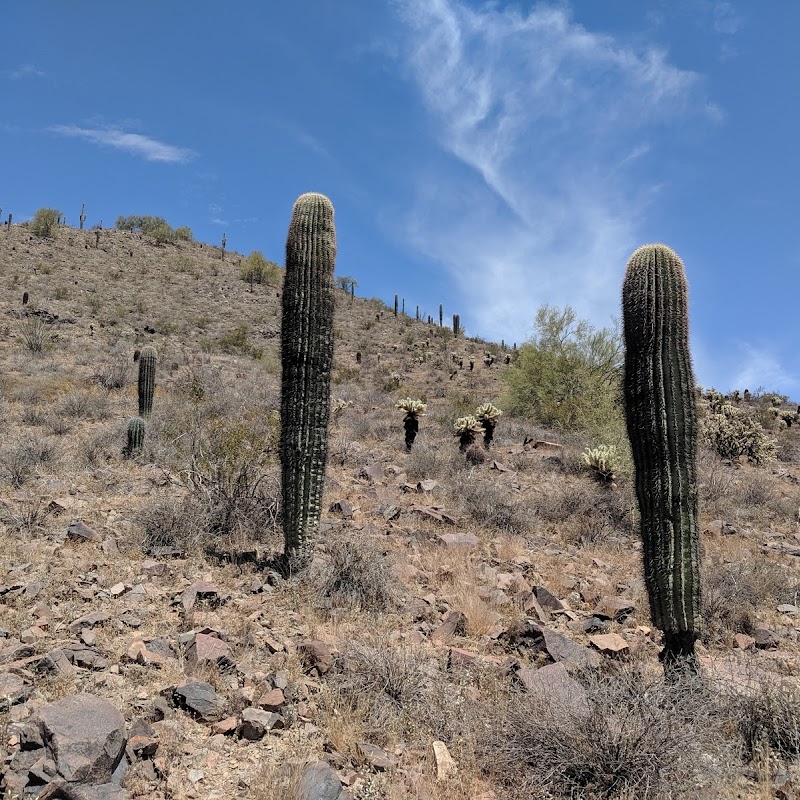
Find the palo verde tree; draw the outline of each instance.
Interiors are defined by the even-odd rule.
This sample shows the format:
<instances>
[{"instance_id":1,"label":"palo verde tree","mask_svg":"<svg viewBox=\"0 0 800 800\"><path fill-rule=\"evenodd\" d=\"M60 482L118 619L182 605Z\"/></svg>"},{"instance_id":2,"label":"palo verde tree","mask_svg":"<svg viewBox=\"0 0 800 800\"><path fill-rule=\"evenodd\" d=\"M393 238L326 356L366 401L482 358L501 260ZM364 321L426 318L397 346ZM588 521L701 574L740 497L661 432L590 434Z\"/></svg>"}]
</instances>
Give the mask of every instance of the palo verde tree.
<instances>
[{"instance_id":1,"label":"palo verde tree","mask_svg":"<svg viewBox=\"0 0 800 800\"><path fill-rule=\"evenodd\" d=\"M627 451L623 414L620 409L622 352L622 341L617 325L596 329L586 321L578 319L575 310L568 306L563 309L545 305L536 314L533 336L517 349L517 354L504 373L507 389L503 402L507 413L530 418L542 424L564 430L586 432L596 444L615 444L622 453Z\"/></svg>"}]
</instances>

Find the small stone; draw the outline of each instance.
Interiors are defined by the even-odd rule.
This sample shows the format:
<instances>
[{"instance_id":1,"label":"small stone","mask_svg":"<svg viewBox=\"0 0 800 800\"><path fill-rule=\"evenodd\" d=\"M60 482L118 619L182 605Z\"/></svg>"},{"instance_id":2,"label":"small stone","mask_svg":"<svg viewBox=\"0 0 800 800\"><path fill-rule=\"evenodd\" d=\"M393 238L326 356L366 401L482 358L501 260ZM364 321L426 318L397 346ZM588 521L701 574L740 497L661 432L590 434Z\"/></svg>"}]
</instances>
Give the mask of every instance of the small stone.
<instances>
[{"instance_id":1,"label":"small stone","mask_svg":"<svg viewBox=\"0 0 800 800\"><path fill-rule=\"evenodd\" d=\"M187 664L194 668L211 664L215 664L220 667L227 668L233 666L235 662L231 648L218 637L201 633L197 633L188 648L186 654Z\"/></svg>"},{"instance_id":2,"label":"small stone","mask_svg":"<svg viewBox=\"0 0 800 800\"><path fill-rule=\"evenodd\" d=\"M336 772L326 763L322 761L317 761L309 764L305 767L300 778L296 796L297 800L338 800L342 795L342 784Z\"/></svg>"},{"instance_id":3,"label":"small stone","mask_svg":"<svg viewBox=\"0 0 800 800\"><path fill-rule=\"evenodd\" d=\"M447 642L451 639L458 633L463 632L466 621L466 617L462 612L451 610L445 617L443 623L436 628L430 635L431 641L436 644L443 644Z\"/></svg>"},{"instance_id":4,"label":"small stone","mask_svg":"<svg viewBox=\"0 0 800 800\"><path fill-rule=\"evenodd\" d=\"M324 642L316 640L304 640L298 647L298 653L307 669L316 669L320 675L327 673L333 664L333 649Z\"/></svg>"},{"instance_id":5,"label":"small stone","mask_svg":"<svg viewBox=\"0 0 800 800\"><path fill-rule=\"evenodd\" d=\"M565 608L562 602L557 598L544 586L537 586L534 590L536 598L542 609L549 611L560 611Z\"/></svg>"},{"instance_id":6,"label":"small stone","mask_svg":"<svg viewBox=\"0 0 800 800\"><path fill-rule=\"evenodd\" d=\"M80 638L83 643L88 646L93 646L96 642L97 637L94 631L89 628L83 628L80 633Z\"/></svg>"},{"instance_id":7,"label":"small stone","mask_svg":"<svg viewBox=\"0 0 800 800\"><path fill-rule=\"evenodd\" d=\"M126 591L126 587L124 583L118 582L112 586L107 590L112 597L116 597L122 595Z\"/></svg>"},{"instance_id":8,"label":"small stone","mask_svg":"<svg viewBox=\"0 0 800 800\"><path fill-rule=\"evenodd\" d=\"M278 714L261 710L256 708L251 707L245 709L242 714L242 719L238 729L241 737L251 741L256 741L262 738L274 727L279 718Z\"/></svg>"},{"instance_id":9,"label":"small stone","mask_svg":"<svg viewBox=\"0 0 800 800\"><path fill-rule=\"evenodd\" d=\"M211 728L214 734L222 734L226 735L232 733L236 730L238 723L237 717L228 717L212 724Z\"/></svg>"},{"instance_id":10,"label":"small stone","mask_svg":"<svg viewBox=\"0 0 800 800\"><path fill-rule=\"evenodd\" d=\"M610 654L616 656L629 650L629 644L618 634L612 632L607 634L600 634L589 637L590 644L597 648L601 652Z\"/></svg>"},{"instance_id":11,"label":"small stone","mask_svg":"<svg viewBox=\"0 0 800 800\"><path fill-rule=\"evenodd\" d=\"M761 649L767 649L776 648L780 642L780 638L773 630L763 627L754 629L753 636L756 648Z\"/></svg>"},{"instance_id":12,"label":"small stone","mask_svg":"<svg viewBox=\"0 0 800 800\"><path fill-rule=\"evenodd\" d=\"M67 532L69 537L90 541L99 542L102 538L97 532L81 520L78 520L69 526Z\"/></svg>"},{"instance_id":13,"label":"small stone","mask_svg":"<svg viewBox=\"0 0 800 800\"><path fill-rule=\"evenodd\" d=\"M177 700L187 709L195 713L206 721L217 721L223 717L226 709L226 701L213 688L210 684L204 682L192 681L177 687L174 691Z\"/></svg>"},{"instance_id":14,"label":"small stone","mask_svg":"<svg viewBox=\"0 0 800 800\"><path fill-rule=\"evenodd\" d=\"M397 766L399 762L397 758L381 748L366 742L357 742L357 747L364 760L377 771L382 772Z\"/></svg>"},{"instance_id":15,"label":"small stone","mask_svg":"<svg viewBox=\"0 0 800 800\"><path fill-rule=\"evenodd\" d=\"M283 692L280 688L274 688L261 697L257 702L257 705L261 708L267 711L277 711L287 703Z\"/></svg>"},{"instance_id":16,"label":"small stone","mask_svg":"<svg viewBox=\"0 0 800 800\"><path fill-rule=\"evenodd\" d=\"M468 550L476 549L480 545L480 540L475 534L463 533L444 533L437 536L438 541L449 549L453 549L460 548Z\"/></svg>"},{"instance_id":17,"label":"small stone","mask_svg":"<svg viewBox=\"0 0 800 800\"><path fill-rule=\"evenodd\" d=\"M458 770L456 763L453 759L444 743L440 741L434 741L431 745L436 771L437 780L445 780L457 774Z\"/></svg>"},{"instance_id":18,"label":"small stone","mask_svg":"<svg viewBox=\"0 0 800 800\"><path fill-rule=\"evenodd\" d=\"M146 559L141 564L141 570L144 575L152 577L165 576L169 571L169 566L165 563L157 561L153 559Z\"/></svg>"},{"instance_id":19,"label":"small stone","mask_svg":"<svg viewBox=\"0 0 800 800\"><path fill-rule=\"evenodd\" d=\"M735 633L734 638L735 645L738 649L747 650L754 648L756 643L754 638L742 633Z\"/></svg>"},{"instance_id":20,"label":"small stone","mask_svg":"<svg viewBox=\"0 0 800 800\"><path fill-rule=\"evenodd\" d=\"M635 609L635 603L627 598L612 596L602 596L592 612L594 616L619 622L623 621L626 617L631 615Z\"/></svg>"}]
</instances>

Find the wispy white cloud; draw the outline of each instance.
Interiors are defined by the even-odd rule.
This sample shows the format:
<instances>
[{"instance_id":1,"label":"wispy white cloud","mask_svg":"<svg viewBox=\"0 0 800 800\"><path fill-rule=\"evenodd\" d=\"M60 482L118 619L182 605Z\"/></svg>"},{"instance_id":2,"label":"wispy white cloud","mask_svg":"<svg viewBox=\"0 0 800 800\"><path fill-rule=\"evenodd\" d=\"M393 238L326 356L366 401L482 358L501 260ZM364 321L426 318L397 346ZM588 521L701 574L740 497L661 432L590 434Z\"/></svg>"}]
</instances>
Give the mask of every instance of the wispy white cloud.
<instances>
[{"instance_id":1,"label":"wispy white cloud","mask_svg":"<svg viewBox=\"0 0 800 800\"><path fill-rule=\"evenodd\" d=\"M418 249L448 266L459 285L475 332L507 340L527 336L537 307L545 302L574 306L581 315L603 325L617 312L619 288L626 257L636 245L643 214L666 176L641 177L657 147L658 134L691 117L717 123L722 112L704 97L700 75L673 66L661 48L634 49L576 23L564 6L535 5L529 13L490 4L476 10L456 0L398 0L410 36L406 56L442 147L464 166L427 167L419 181L417 201L404 232Z\"/></svg>"},{"instance_id":2,"label":"wispy white cloud","mask_svg":"<svg viewBox=\"0 0 800 800\"><path fill-rule=\"evenodd\" d=\"M189 149L168 144L148 136L136 133L127 132L117 128L85 128L73 125L52 125L48 130L59 135L82 139L103 146L114 148L145 159L149 161L173 163L184 163L195 157L196 153Z\"/></svg>"},{"instance_id":3,"label":"wispy white cloud","mask_svg":"<svg viewBox=\"0 0 800 800\"><path fill-rule=\"evenodd\" d=\"M732 3L725 0L717 0L714 5L713 11L714 21L714 29L719 33L727 35L734 35L739 31L744 22L744 18L736 9Z\"/></svg>"},{"instance_id":4,"label":"wispy white cloud","mask_svg":"<svg viewBox=\"0 0 800 800\"><path fill-rule=\"evenodd\" d=\"M46 73L44 71L32 64L26 63L12 70L8 73L9 77L14 80L18 80L28 78L44 77Z\"/></svg>"},{"instance_id":5,"label":"wispy white cloud","mask_svg":"<svg viewBox=\"0 0 800 800\"><path fill-rule=\"evenodd\" d=\"M739 342L739 351L738 370L735 374L732 388L748 388L752 391L760 387L767 390L786 392L797 398L800 387L799 376L793 375L783 367L779 354L769 347L754 345L747 342Z\"/></svg>"}]
</instances>

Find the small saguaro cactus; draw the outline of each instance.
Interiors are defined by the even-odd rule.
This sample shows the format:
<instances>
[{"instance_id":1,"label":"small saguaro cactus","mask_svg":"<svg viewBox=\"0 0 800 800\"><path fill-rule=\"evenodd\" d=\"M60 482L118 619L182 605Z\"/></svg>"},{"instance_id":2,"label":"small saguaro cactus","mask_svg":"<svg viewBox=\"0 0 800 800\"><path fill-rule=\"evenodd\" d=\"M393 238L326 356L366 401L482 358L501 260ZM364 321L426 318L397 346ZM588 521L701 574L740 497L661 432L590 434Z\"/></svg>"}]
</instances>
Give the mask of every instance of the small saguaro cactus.
<instances>
[{"instance_id":1,"label":"small saguaro cactus","mask_svg":"<svg viewBox=\"0 0 800 800\"><path fill-rule=\"evenodd\" d=\"M141 351L139 355L138 386L138 399L139 417L147 417L152 411L153 400L155 384L155 378L157 358L157 352L155 348L151 346L145 346Z\"/></svg>"},{"instance_id":2,"label":"small saguaro cactus","mask_svg":"<svg viewBox=\"0 0 800 800\"><path fill-rule=\"evenodd\" d=\"M334 271L336 248L333 204L322 194L308 193L300 196L294 205L286 243L286 270L282 303L281 348L282 381L281 386L281 430L280 451L283 510L284 556L287 567L302 568L311 564L321 513L321 505L328 449L327 429L329 420L330 378L333 357Z\"/></svg>"},{"instance_id":3,"label":"small saguaro cactus","mask_svg":"<svg viewBox=\"0 0 800 800\"><path fill-rule=\"evenodd\" d=\"M454 313L453 318L453 332L454 336L458 336L460 332L460 315Z\"/></svg>"},{"instance_id":4,"label":"small saguaro cactus","mask_svg":"<svg viewBox=\"0 0 800 800\"><path fill-rule=\"evenodd\" d=\"M660 243L637 248L628 261L622 292L622 301L625 350L624 389L626 422L635 468L636 493L640 512L645 580L654 624L664 632L665 645L660 657L667 671L681 665L697 670L695 644L701 623L696 468L697 429L695 384L689 348L687 285L682 261L671 249Z\"/></svg>"},{"instance_id":5,"label":"small saguaro cactus","mask_svg":"<svg viewBox=\"0 0 800 800\"><path fill-rule=\"evenodd\" d=\"M130 419L127 428L127 444L122 453L127 457L131 457L142 450L145 436L146 424L143 418L141 416Z\"/></svg>"},{"instance_id":6,"label":"small saguaro cactus","mask_svg":"<svg viewBox=\"0 0 800 800\"><path fill-rule=\"evenodd\" d=\"M485 448L489 449L493 440L494 432L499 417L503 412L490 403L484 403L478 407L474 415L481 426L483 431L483 443Z\"/></svg>"},{"instance_id":7,"label":"small saguaro cactus","mask_svg":"<svg viewBox=\"0 0 800 800\"><path fill-rule=\"evenodd\" d=\"M85 204L82 204L81 213L79 219L79 229L82 230L84 229L84 224L86 219L85 210Z\"/></svg>"},{"instance_id":8,"label":"small saguaro cactus","mask_svg":"<svg viewBox=\"0 0 800 800\"><path fill-rule=\"evenodd\" d=\"M419 417L423 415L426 409L426 404L419 400L407 397L396 402L395 407L405 412L404 422L405 440L406 449L410 450L412 447L419 429Z\"/></svg>"},{"instance_id":9,"label":"small saguaro cactus","mask_svg":"<svg viewBox=\"0 0 800 800\"><path fill-rule=\"evenodd\" d=\"M475 441L476 435L483 433L484 429L474 415L467 415L456 420L453 427L454 435L459 438L459 448L460 452L465 452Z\"/></svg>"}]
</instances>

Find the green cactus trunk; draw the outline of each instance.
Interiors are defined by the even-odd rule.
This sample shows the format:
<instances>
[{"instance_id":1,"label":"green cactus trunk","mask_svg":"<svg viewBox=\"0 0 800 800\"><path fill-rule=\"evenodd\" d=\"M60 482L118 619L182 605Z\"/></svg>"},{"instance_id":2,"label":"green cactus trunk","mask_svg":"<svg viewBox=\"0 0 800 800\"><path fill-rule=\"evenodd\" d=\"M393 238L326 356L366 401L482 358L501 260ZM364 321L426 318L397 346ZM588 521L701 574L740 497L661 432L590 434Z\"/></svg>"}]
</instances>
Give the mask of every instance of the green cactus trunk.
<instances>
[{"instance_id":1,"label":"green cactus trunk","mask_svg":"<svg viewBox=\"0 0 800 800\"><path fill-rule=\"evenodd\" d=\"M281 342L282 371L280 452L282 477L283 521L286 563L293 568L301 568L310 564L321 513L321 504L327 456L327 430L329 418L330 376L333 356L334 268L336 245L333 205L324 195L310 193L300 196L294 206L286 247L286 273L283 292Z\"/></svg>"},{"instance_id":2,"label":"green cactus trunk","mask_svg":"<svg viewBox=\"0 0 800 800\"><path fill-rule=\"evenodd\" d=\"M152 412L153 398L154 394L157 357L157 351L152 346L147 346L142 349L139 359L138 384L138 412L140 417L146 417Z\"/></svg>"},{"instance_id":3,"label":"green cactus trunk","mask_svg":"<svg viewBox=\"0 0 800 800\"><path fill-rule=\"evenodd\" d=\"M146 425L144 420L140 417L135 417L129 421L127 429L127 443L124 452L125 456L132 456L141 451L144 443Z\"/></svg>"},{"instance_id":4,"label":"green cactus trunk","mask_svg":"<svg viewBox=\"0 0 800 800\"><path fill-rule=\"evenodd\" d=\"M635 467L636 490L640 512L645 576L653 623L665 633L665 645L661 657L666 667L685 662L696 669L694 646L701 625L697 511L695 385L688 343L688 300L684 267L679 257L665 245L649 245L639 248L628 261L622 296L625 349L624 387L626 420Z\"/></svg>"}]
</instances>

